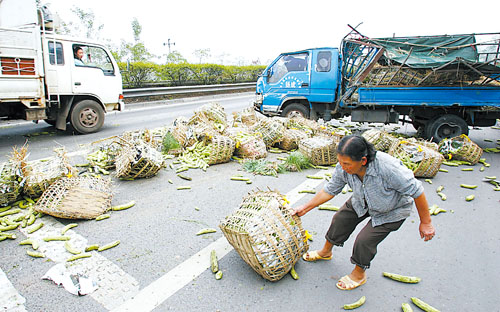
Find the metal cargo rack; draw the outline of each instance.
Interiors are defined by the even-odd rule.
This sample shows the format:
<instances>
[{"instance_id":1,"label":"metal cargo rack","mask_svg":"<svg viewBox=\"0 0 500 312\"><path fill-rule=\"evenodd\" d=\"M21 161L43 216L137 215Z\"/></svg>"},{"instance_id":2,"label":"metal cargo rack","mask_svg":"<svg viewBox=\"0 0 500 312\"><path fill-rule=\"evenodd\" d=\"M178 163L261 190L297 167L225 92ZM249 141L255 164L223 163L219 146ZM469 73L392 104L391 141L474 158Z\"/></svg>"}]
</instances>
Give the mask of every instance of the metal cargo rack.
<instances>
[{"instance_id":1,"label":"metal cargo rack","mask_svg":"<svg viewBox=\"0 0 500 312\"><path fill-rule=\"evenodd\" d=\"M348 102L357 100L356 92L359 87L395 86L402 87L433 86L493 86L500 87L500 33L483 33L479 34L409 37L379 38L369 38L359 33L356 29L352 30L342 41L342 95L339 100Z\"/></svg>"}]
</instances>

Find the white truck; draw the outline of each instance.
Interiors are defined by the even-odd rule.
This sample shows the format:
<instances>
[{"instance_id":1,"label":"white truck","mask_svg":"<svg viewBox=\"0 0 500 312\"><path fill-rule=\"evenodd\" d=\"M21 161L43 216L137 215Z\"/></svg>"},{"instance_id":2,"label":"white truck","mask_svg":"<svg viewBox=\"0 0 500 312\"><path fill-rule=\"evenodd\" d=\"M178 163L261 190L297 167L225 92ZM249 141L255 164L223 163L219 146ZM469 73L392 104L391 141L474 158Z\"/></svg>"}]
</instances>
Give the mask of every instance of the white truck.
<instances>
[{"instance_id":1,"label":"white truck","mask_svg":"<svg viewBox=\"0 0 500 312\"><path fill-rule=\"evenodd\" d=\"M96 132L101 128L104 122L105 113L114 110L122 111L124 107L123 101L122 78L117 64L109 50L101 44L84 39L77 39L56 34L54 30L54 23L46 7L37 5L36 0L0 0L0 119L24 119L36 122L43 120L61 130L66 130L66 126L69 121L75 131L82 134ZM74 59L78 48L83 50L83 65Z\"/></svg>"}]
</instances>

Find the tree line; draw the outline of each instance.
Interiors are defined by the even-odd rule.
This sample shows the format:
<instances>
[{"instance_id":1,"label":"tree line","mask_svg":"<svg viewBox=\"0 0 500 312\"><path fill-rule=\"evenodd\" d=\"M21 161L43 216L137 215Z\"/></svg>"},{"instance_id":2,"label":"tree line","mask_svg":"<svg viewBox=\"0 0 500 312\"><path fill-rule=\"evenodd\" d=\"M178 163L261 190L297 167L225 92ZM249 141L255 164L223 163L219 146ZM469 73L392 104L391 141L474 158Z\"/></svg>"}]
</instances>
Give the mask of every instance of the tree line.
<instances>
[{"instance_id":1,"label":"tree line","mask_svg":"<svg viewBox=\"0 0 500 312\"><path fill-rule=\"evenodd\" d=\"M105 25L96 23L96 18L94 13L91 9L85 10L75 6L71 10L75 17L68 23L62 20L58 33L77 36L83 36L101 41L107 44L111 52L118 63L122 76L124 88L134 88L148 86L177 86L186 85L231 83L256 81L259 74L264 70L265 66L257 65L238 66L203 63L203 59L210 56L210 49L202 48L195 50L193 54L199 59L199 64L191 64L176 50L172 51L166 55L166 61L163 65L156 62L162 58L151 53L141 39L142 27L136 17L130 22L133 33L133 41L129 42L122 39L120 45L116 46L110 39L102 38L100 34Z\"/></svg>"}]
</instances>

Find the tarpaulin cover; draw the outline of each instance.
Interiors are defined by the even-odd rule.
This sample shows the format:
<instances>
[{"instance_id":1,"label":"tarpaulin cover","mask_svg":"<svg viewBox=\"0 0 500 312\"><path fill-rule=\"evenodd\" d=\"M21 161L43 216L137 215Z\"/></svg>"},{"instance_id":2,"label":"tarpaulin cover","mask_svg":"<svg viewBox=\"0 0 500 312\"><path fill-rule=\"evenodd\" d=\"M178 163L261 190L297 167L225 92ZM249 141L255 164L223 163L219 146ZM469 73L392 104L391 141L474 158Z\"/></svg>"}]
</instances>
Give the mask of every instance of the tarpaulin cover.
<instances>
[{"instance_id":1,"label":"tarpaulin cover","mask_svg":"<svg viewBox=\"0 0 500 312\"><path fill-rule=\"evenodd\" d=\"M444 36L414 37L407 37L368 39L373 43L377 45L382 46L386 49L384 56L392 61L415 68L435 68L451 62L459 58L472 63L478 62L478 54L474 45L476 41L474 35L449 35Z\"/></svg>"}]
</instances>

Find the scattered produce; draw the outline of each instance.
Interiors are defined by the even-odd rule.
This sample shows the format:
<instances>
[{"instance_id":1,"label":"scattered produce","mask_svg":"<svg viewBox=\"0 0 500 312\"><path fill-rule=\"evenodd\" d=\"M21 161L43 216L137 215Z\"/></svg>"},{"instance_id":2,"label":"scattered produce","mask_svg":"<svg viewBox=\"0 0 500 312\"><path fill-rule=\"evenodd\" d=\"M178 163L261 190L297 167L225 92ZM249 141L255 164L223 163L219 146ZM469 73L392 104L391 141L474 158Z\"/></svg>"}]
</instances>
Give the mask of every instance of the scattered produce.
<instances>
[{"instance_id":1,"label":"scattered produce","mask_svg":"<svg viewBox=\"0 0 500 312\"><path fill-rule=\"evenodd\" d=\"M316 191L314 190L301 190L297 192L299 193L303 193L316 194Z\"/></svg>"},{"instance_id":2,"label":"scattered produce","mask_svg":"<svg viewBox=\"0 0 500 312\"><path fill-rule=\"evenodd\" d=\"M195 234L198 235L202 235L206 234L213 233L217 232L217 230L213 228L206 228L202 229Z\"/></svg>"},{"instance_id":3,"label":"scattered produce","mask_svg":"<svg viewBox=\"0 0 500 312\"><path fill-rule=\"evenodd\" d=\"M29 250L27 250L26 253L30 256L36 258L45 258L45 255L43 253Z\"/></svg>"},{"instance_id":4,"label":"scattered produce","mask_svg":"<svg viewBox=\"0 0 500 312\"><path fill-rule=\"evenodd\" d=\"M8 210L4 212L0 213L0 217L4 217L4 216L16 214L22 211L20 210L22 209L17 208L16 209Z\"/></svg>"},{"instance_id":5,"label":"scattered produce","mask_svg":"<svg viewBox=\"0 0 500 312\"><path fill-rule=\"evenodd\" d=\"M85 248L85 252L94 251L92 250L97 250L99 249L99 245L97 244L92 244L94 245L90 245Z\"/></svg>"},{"instance_id":6,"label":"scattered produce","mask_svg":"<svg viewBox=\"0 0 500 312\"><path fill-rule=\"evenodd\" d=\"M105 220L106 219L110 218L110 215L108 214L103 214L98 216L94 219L97 221Z\"/></svg>"},{"instance_id":7,"label":"scattered produce","mask_svg":"<svg viewBox=\"0 0 500 312\"><path fill-rule=\"evenodd\" d=\"M410 305L411 304L405 303L403 303L402 306L402 311L405 312L413 312L413 310Z\"/></svg>"},{"instance_id":8,"label":"scattered produce","mask_svg":"<svg viewBox=\"0 0 500 312\"><path fill-rule=\"evenodd\" d=\"M111 208L112 211L117 211L124 210L130 208L134 206L136 202L133 200L129 202L121 205L113 206Z\"/></svg>"},{"instance_id":9,"label":"scattered produce","mask_svg":"<svg viewBox=\"0 0 500 312\"><path fill-rule=\"evenodd\" d=\"M475 199L475 195L469 195L465 197L466 201L471 201Z\"/></svg>"},{"instance_id":10,"label":"scattered produce","mask_svg":"<svg viewBox=\"0 0 500 312\"><path fill-rule=\"evenodd\" d=\"M39 248L39 244L38 241L30 239L27 239L22 241L18 244L21 245L31 245L34 250L37 250Z\"/></svg>"},{"instance_id":11,"label":"scattered produce","mask_svg":"<svg viewBox=\"0 0 500 312\"><path fill-rule=\"evenodd\" d=\"M64 245L65 249L69 252L75 255L80 254L81 252L81 251L76 249L71 245L69 241L66 241Z\"/></svg>"},{"instance_id":12,"label":"scattered produce","mask_svg":"<svg viewBox=\"0 0 500 312\"><path fill-rule=\"evenodd\" d=\"M55 241L66 241L70 240L70 237L68 236L49 236L42 239L46 242Z\"/></svg>"},{"instance_id":13,"label":"scattered produce","mask_svg":"<svg viewBox=\"0 0 500 312\"><path fill-rule=\"evenodd\" d=\"M234 176L230 178L231 180L236 181L250 181L250 178L235 176Z\"/></svg>"},{"instance_id":14,"label":"scattered produce","mask_svg":"<svg viewBox=\"0 0 500 312\"><path fill-rule=\"evenodd\" d=\"M88 258L92 256L92 254L90 253L82 253L69 257L66 261L66 262L70 262L84 258Z\"/></svg>"},{"instance_id":15,"label":"scattered produce","mask_svg":"<svg viewBox=\"0 0 500 312\"><path fill-rule=\"evenodd\" d=\"M219 271L218 260L215 249L211 251L210 262L211 270L213 273L217 273Z\"/></svg>"},{"instance_id":16,"label":"scattered produce","mask_svg":"<svg viewBox=\"0 0 500 312\"><path fill-rule=\"evenodd\" d=\"M338 211L340 208L338 206L334 206L330 204L323 204L317 207L319 208L317 209L321 210Z\"/></svg>"},{"instance_id":17,"label":"scattered produce","mask_svg":"<svg viewBox=\"0 0 500 312\"><path fill-rule=\"evenodd\" d=\"M423 310L427 312L439 312L439 310L431 306L420 299L415 297L411 297L412 302L417 306Z\"/></svg>"},{"instance_id":18,"label":"scattered produce","mask_svg":"<svg viewBox=\"0 0 500 312\"><path fill-rule=\"evenodd\" d=\"M294 266L293 265L290 271L290 273L292 277L294 280L298 280L299 278L299 277L296 271L295 270Z\"/></svg>"},{"instance_id":19,"label":"scattered produce","mask_svg":"<svg viewBox=\"0 0 500 312\"><path fill-rule=\"evenodd\" d=\"M365 303L366 299L365 295L364 297L363 295L360 299L353 303L349 304L345 304L343 307L344 310L350 310L355 309L361 306Z\"/></svg>"},{"instance_id":20,"label":"scattered produce","mask_svg":"<svg viewBox=\"0 0 500 312\"><path fill-rule=\"evenodd\" d=\"M116 241L110 243L106 245L102 246L98 248L98 251L101 252L114 247L118 246L120 244L120 240L116 240Z\"/></svg>"},{"instance_id":21,"label":"scattered produce","mask_svg":"<svg viewBox=\"0 0 500 312\"><path fill-rule=\"evenodd\" d=\"M442 201L446 201L447 197L444 193L440 192L436 193L440 196Z\"/></svg>"},{"instance_id":22,"label":"scattered produce","mask_svg":"<svg viewBox=\"0 0 500 312\"><path fill-rule=\"evenodd\" d=\"M306 178L311 179L324 179L324 177L311 175L307 175Z\"/></svg>"},{"instance_id":23,"label":"scattered produce","mask_svg":"<svg viewBox=\"0 0 500 312\"><path fill-rule=\"evenodd\" d=\"M384 276L397 281L407 283L417 283L421 281L421 278L417 277L410 276L406 276L398 274L393 273L383 272L383 276Z\"/></svg>"},{"instance_id":24,"label":"scattered produce","mask_svg":"<svg viewBox=\"0 0 500 312\"><path fill-rule=\"evenodd\" d=\"M462 188L473 189L477 188L477 185L461 184L460 185Z\"/></svg>"},{"instance_id":25,"label":"scattered produce","mask_svg":"<svg viewBox=\"0 0 500 312\"><path fill-rule=\"evenodd\" d=\"M186 176L179 173L180 174L177 174L178 177L185 180L191 181L193 179L190 177Z\"/></svg>"},{"instance_id":26,"label":"scattered produce","mask_svg":"<svg viewBox=\"0 0 500 312\"><path fill-rule=\"evenodd\" d=\"M42 228L44 224L45 223L41 222L31 228L30 227L27 231L28 234L31 234L35 232L41 228Z\"/></svg>"},{"instance_id":27,"label":"scattered produce","mask_svg":"<svg viewBox=\"0 0 500 312\"><path fill-rule=\"evenodd\" d=\"M215 275L216 280L218 280L222 279L223 275L222 271L220 269Z\"/></svg>"},{"instance_id":28,"label":"scattered produce","mask_svg":"<svg viewBox=\"0 0 500 312\"><path fill-rule=\"evenodd\" d=\"M439 207L440 206L433 204L435 205L433 205L429 207L429 211L430 215L436 215L442 212L446 212L448 211L444 209Z\"/></svg>"}]
</instances>

